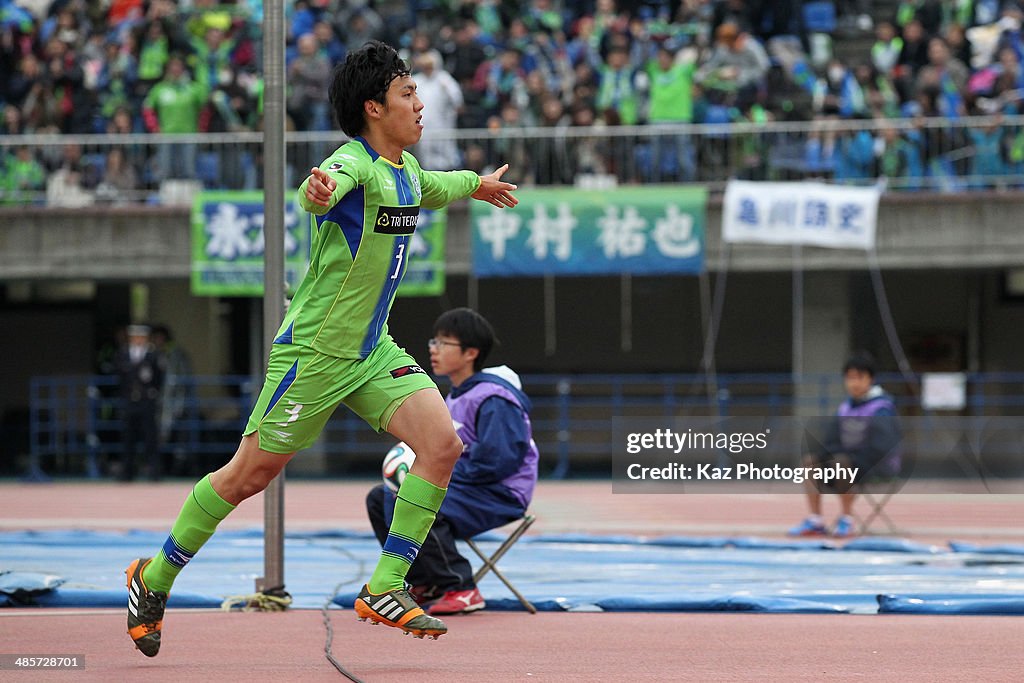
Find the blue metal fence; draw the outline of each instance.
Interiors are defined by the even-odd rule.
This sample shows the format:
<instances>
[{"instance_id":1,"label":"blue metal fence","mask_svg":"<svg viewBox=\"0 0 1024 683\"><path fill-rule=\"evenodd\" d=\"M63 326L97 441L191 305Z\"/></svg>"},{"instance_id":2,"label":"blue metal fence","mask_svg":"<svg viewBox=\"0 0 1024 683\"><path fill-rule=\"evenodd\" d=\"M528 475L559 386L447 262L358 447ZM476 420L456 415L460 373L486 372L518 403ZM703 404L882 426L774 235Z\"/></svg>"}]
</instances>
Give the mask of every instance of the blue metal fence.
<instances>
[{"instance_id":1,"label":"blue metal fence","mask_svg":"<svg viewBox=\"0 0 1024 683\"><path fill-rule=\"evenodd\" d=\"M656 418L722 416L784 417L832 414L843 394L842 379L834 374L794 377L788 374L722 374L715 376L670 374L564 375L524 375L524 388L533 401L532 420L541 458L541 476L560 478L587 473L607 473L610 467L612 419L621 417ZM44 479L50 476L105 477L109 465L120 459L122 425L115 377L78 375L34 377L30 389L30 477ZM247 376L196 376L179 381L174 414L162 416L162 451L168 473L192 476L219 466L233 454L259 387ZM313 449L325 455L323 476L374 473L393 437L375 434L363 421L342 407L336 413ZM1024 373L967 373L966 408L951 414L977 416L1024 416ZM896 397L901 414L908 416L926 415L919 398L920 376L880 375L879 382Z\"/></svg>"}]
</instances>

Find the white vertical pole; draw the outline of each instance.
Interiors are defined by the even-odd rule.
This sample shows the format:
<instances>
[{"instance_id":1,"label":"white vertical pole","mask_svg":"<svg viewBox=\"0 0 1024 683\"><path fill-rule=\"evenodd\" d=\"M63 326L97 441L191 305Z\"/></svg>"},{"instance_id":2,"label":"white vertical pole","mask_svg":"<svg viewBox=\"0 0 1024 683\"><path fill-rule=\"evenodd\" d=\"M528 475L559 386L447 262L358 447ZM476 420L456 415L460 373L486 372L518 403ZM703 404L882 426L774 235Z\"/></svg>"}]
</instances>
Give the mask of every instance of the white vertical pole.
<instances>
[{"instance_id":1,"label":"white vertical pole","mask_svg":"<svg viewBox=\"0 0 1024 683\"><path fill-rule=\"evenodd\" d=\"M799 395L797 384L801 381L804 369L804 275L802 263L802 247L795 243L792 247L792 338L791 375L794 386L794 396Z\"/></svg>"}]
</instances>

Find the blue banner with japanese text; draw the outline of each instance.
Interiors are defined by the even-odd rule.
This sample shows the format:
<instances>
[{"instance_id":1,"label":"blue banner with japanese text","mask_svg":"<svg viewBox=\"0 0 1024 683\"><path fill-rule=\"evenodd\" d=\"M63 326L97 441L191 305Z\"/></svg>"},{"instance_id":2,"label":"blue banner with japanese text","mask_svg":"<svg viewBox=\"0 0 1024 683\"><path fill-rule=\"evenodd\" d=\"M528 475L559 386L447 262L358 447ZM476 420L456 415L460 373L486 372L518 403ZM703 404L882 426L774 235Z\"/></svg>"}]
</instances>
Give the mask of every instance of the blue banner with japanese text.
<instances>
[{"instance_id":1,"label":"blue banner with japanese text","mask_svg":"<svg viewBox=\"0 0 1024 683\"><path fill-rule=\"evenodd\" d=\"M707 194L704 188L662 186L605 190L549 189L531 189L518 192L519 204L515 209L498 209L482 202L474 202L471 211L473 242L473 273L479 277L532 275L653 274L699 273L703 270Z\"/></svg>"}]
</instances>

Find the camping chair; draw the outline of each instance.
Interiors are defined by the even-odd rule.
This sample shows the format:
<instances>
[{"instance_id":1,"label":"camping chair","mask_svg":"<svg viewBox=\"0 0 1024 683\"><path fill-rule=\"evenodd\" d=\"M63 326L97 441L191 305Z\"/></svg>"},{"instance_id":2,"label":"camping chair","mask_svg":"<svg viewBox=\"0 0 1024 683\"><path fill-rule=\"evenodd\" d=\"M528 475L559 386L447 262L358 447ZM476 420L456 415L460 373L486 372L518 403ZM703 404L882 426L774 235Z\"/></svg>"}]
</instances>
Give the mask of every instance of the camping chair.
<instances>
[{"instance_id":1,"label":"camping chair","mask_svg":"<svg viewBox=\"0 0 1024 683\"><path fill-rule=\"evenodd\" d=\"M533 604L519 592L498 568L496 564L501 558L519 539L535 521L535 517L527 513L519 520L519 524L489 558L483 553L474 540L470 539L464 540L467 544L479 557L484 564L474 574L474 582L478 583L490 571L494 573L517 598L526 610L532 614L538 612Z\"/></svg>"},{"instance_id":2,"label":"camping chair","mask_svg":"<svg viewBox=\"0 0 1024 683\"><path fill-rule=\"evenodd\" d=\"M902 533L885 511L885 507L906 481L904 474L907 468L901 449L895 449L872 469L862 480L855 485L854 490L868 505L869 510L863 518L854 511L854 517L858 520L861 535L867 535L873 522L884 522L887 529L884 533L897 535Z\"/></svg>"},{"instance_id":3,"label":"camping chair","mask_svg":"<svg viewBox=\"0 0 1024 683\"><path fill-rule=\"evenodd\" d=\"M858 483L855 488L858 495L869 506L869 511L862 517L854 511L854 517L859 521L859 535L868 535L871 526L875 521L884 523L886 527L884 534L899 535L900 531L886 512L885 507L895 494L902 487L903 482L898 476L882 478L872 478Z\"/></svg>"}]
</instances>

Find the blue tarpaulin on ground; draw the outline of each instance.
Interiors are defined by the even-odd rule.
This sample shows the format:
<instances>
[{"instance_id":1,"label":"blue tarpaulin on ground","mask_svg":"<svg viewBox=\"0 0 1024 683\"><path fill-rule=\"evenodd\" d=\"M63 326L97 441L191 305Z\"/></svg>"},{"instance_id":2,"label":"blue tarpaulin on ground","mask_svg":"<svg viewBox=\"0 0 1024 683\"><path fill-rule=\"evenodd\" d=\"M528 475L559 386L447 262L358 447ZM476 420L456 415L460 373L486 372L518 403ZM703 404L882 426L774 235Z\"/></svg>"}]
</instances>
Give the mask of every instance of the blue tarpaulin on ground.
<instances>
[{"instance_id":1,"label":"blue tarpaulin on ground","mask_svg":"<svg viewBox=\"0 0 1024 683\"><path fill-rule=\"evenodd\" d=\"M1024 555L1024 545L1004 544L989 546L983 546L975 543L959 542L950 542L950 548L954 552L985 554L1020 555Z\"/></svg>"},{"instance_id":2,"label":"blue tarpaulin on ground","mask_svg":"<svg viewBox=\"0 0 1024 683\"><path fill-rule=\"evenodd\" d=\"M998 597L942 598L925 598L912 596L878 595L879 613L963 615L1024 615L1024 597Z\"/></svg>"},{"instance_id":3,"label":"blue tarpaulin on ground","mask_svg":"<svg viewBox=\"0 0 1024 683\"><path fill-rule=\"evenodd\" d=\"M852 540L845 544L842 549L846 551L866 551L932 554L944 552L948 550L938 546L923 544L904 539L892 538L861 537Z\"/></svg>"},{"instance_id":4,"label":"blue tarpaulin on ground","mask_svg":"<svg viewBox=\"0 0 1024 683\"><path fill-rule=\"evenodd\" d=\"M1024 559L1010 547L1006 553L958 542L946 548L899 539L862 538L842 545L830 540L766 539L743 537L645 537L563 534L526 536L498 563L511 582L540 609L558 611L723 611L818 613L875 613L881 611L877 595L906 596L925 601L991 601L1007 611L1024 591ZM125 604L124 569L134 557L148 556L163 545L165 534L146 531L114 532L73 530L0 532L0 573L0 601L0 606L30 602L48 606L110 607ZM288 533L285 540L285 583L296 608L320 608L327 603L348 607L378 559L379 546L369 531L323 530ZM225 598L254 593L255 579L263 574L263 535L261 529L219 531L181 574L170 597L169 607L219 606ZM516 597L491 573L479 585L491 609L523 609ZM493 533L479 539L484 552L493 551L502 537ZM463 552L477 567L479 562L467 547ZM908 612L915 602L899 609Z\"/></svg>"}]
</instances>

